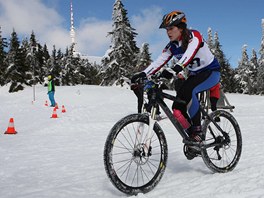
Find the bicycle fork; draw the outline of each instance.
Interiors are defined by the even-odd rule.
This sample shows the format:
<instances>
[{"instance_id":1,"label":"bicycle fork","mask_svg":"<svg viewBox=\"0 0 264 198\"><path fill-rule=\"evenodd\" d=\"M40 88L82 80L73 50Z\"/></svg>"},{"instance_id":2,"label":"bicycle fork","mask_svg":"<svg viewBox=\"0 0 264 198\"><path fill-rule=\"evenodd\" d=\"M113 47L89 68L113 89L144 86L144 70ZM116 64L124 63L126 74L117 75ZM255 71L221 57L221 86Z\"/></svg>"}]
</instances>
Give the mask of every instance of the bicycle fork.
<instances>
[{"instance_id":1,"label":"bicycle fork","mask_svg":"<svg viewBox=\"0 0 264 198\"><path fill-rule=\"evenodd\" d=\"M151 146L151 138L153 135L154 126L156 121L156 115L157 109L156 107L152 107L151 112L149 116L149 125L146 138L145 142L144 151L147 154L149 154Z\"/></svg>"},{"instance_id":2,"label":"bicycle fork","mask_svg":"<svg viewBox=\"0 0 264 198\"><path fill-rule=\"evenodd\" d=\"M156 115L157 109L156 107L152 107L151 112L148 117L149 117L149 124L146 135L144 136L143 132L144 130L144 124L142 123L139 124L136 136L136 138L139 144L137 145L135 145L135 147L137 146L141 147L142 151L142 155L146 157L150 156L151 154L151 140L153 136L154 124L155 126L156 119ZM140 145L142 146L139 146Z\"/></svg>"}]
</instances>

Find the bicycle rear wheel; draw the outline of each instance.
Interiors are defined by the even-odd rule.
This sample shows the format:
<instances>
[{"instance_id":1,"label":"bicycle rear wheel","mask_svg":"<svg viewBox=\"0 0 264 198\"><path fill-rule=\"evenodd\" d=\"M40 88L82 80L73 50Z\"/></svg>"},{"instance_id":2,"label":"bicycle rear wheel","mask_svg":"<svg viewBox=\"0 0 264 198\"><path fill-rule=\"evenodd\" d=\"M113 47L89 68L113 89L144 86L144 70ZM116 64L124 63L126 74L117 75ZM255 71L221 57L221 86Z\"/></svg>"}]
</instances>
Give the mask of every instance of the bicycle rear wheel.
<instances>
[{"instance_id":1,"label":"bicycle rear wheel","mask_svg":"<svg viewBox=\"0 0 264 198\"><path fill-rule=\"evenodd\" d=\"M166 138L162 130L159 125L155 123L151 140L150 149L148 153L143 152L146 140L146 135L148 130L149 120L148 116L145 114L132 114L122 119L115 124L111 130L107 138L104 149L104 163L106 172L114 186L122 192L131 195L135 195L139 193L147 193L155 187L161 179L165 170L167 162L167 154L168 154Z\"/></svg>"},{"instance_id":2,"label":"bicycle rear wheel","mask_svg":"<svg viewBox=\"0 0 264 198\"><path fill-rule=\"evenodd\" d=\"M218 121L217 123L220 127L225 133L224 136L214 124L213 122L208 119L205 120L203 126L203 130L205 133L205 144L215 143L219 143L219 145L207 148L201 149L201 154L204 162L210 170L214 172L223 173L231 171L235 168L240 158L242 150L242 138L240 128L237 122L233 116L229 112L222 110L218 110L211 113L210 116L213 119Z\"/></svg>"}]
</instances>

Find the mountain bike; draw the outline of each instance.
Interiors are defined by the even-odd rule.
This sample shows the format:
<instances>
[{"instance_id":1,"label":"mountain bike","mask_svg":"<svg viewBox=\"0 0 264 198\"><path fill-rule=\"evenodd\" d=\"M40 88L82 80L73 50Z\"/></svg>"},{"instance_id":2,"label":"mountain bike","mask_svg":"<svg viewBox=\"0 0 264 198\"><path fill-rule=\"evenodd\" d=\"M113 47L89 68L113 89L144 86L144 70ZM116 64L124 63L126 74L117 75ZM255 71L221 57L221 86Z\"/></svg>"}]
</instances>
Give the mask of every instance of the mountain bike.
<instances>
[{"instance_id":1,"label":"mountain bike","mask_svg":"<svg viewBox=\"0 0 264 198\"><path fill-rule=\"evenodd\" d=\"M160 181L165 171L167 165L168 151L168 147L165 134L158 122L156 113L158 105L162 109L171 122L183 139L183 151L188 160L196 157L202 157L205 164L212 172L220 173L224 173L232 171L238 163L242 152L242 138L240 128L238 123L232 114L224 110L219 110L209 113L200 104L201 113L203 118L202 125L202 129L204 137L204 141L200 142L191 141L186 130L182 127L164 101L166 99L174 101L177 98L161 89L162 79L157 79L152 81L152 86L148 89L149 99L149 104L151 108L150 112L129 115L119 120L112 128L106 140L104 148L104 163L106 172L112 183L117 189L126 194L131 195L136 195L139 193L146 193L152 190ZM220 117L220 122L215 122L215 117Z\"/></svg>"}]
</instances>

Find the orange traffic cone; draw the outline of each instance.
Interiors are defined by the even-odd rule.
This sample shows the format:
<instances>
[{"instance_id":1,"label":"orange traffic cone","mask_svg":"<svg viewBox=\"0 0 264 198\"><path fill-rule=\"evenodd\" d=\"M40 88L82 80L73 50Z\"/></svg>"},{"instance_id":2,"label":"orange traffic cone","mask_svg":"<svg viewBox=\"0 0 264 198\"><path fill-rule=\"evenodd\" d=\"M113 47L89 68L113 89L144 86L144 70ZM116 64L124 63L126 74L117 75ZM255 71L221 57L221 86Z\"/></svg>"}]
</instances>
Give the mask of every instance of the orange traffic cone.
<instances>
[{"instance_id":1,"label":"orange traffic cone","mask_svg":"<svg viewBox=\"0 0 264 198\"><path fill-rule=\"evenodd\" d=\"M16 134L17 132L15 130L14 123L14 119L12 118L10 118L9 124L7 130L6 129L5 134Z\"/></svg>"},{"instance_id":2,"label":"orange traffic cone","mask_svg":"<svg viewBox=\"0 0 264 198\"><path fill-rule=\"evenodd\" d=\"M66 110L63 104L62 106L62 113L66 113Z\"/></svg>"},{"instance_id":3,"label":"orange traffic cone","mask_svg":"<svg viewBox=\"0 0 264 198\"><path fill-rule=\"evenodd\" d=\"M58 104L56 102L55 107L57 109L59 109Z\"/></svg>"},{"instance_id":4,"label":"orange traffic cone","mask_svg":"<svg viewBox=\"0 0 264 198\"><path fill-rule=\"evenodd\" d=\"M48 101L46 99L45 106L48 106Z\"/></svg>"},{"instance_id":5,"label":"orange traffic cone","mask_svg":"<svg viewBox=\"0 0 264 198\"><path fill-rule=\"evenodd\" d=\"M51 118L58 118L58 116L56 112L56 106L53 110L53 114L52 114Z\"/></svg>"}]
</instances>

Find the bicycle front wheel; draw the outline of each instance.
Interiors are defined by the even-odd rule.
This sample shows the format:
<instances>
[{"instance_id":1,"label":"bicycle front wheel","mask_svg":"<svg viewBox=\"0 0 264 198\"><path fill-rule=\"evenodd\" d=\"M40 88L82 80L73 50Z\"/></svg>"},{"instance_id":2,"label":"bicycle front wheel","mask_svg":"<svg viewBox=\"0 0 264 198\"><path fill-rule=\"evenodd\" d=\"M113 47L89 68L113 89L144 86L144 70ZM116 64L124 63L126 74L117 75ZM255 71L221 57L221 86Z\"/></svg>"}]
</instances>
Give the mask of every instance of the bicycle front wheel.
<instances>
[{"instance_id":1,"label":"bicycle front wheel","mask_svg":"<svg viewBox=\"0 0 264 198\"><path fill-rule=\"evenodd\" d=\"M160 126L155 122L148 152L146 154L144 150L147 141L146 137L149 127L149 117L145 114L132 114L122 119L115 124L111 130L107 138L104 149L104 163L106 172L114 186L122 192L131 195L135 195L139 193L146 193L152 190L158 183L161 179L164 173L166 167L168 150L167 149L167 144L165 136Z\"/></svg>"},{"instance_id":2,"label":"bicycle front wheel","mask_svg":"<svg viewBox=\"0 0 264 198\"><path fill-rule=\"evenodd\" d=\"M202 157L204 162L210 170L214 172L223 173L231 171L235 168L240 158L242 150L242 137L239 125L233 116L229 112L222 110L218 110L211 113L210 117L216 121L219 127L223 130L224 134L222 134L212 121L208 119L206 119L203 125L203 130L205 133L205 142L208 146L210 143L216 146L209 147L201 150Z\"/></svg>"}]
</instances>

